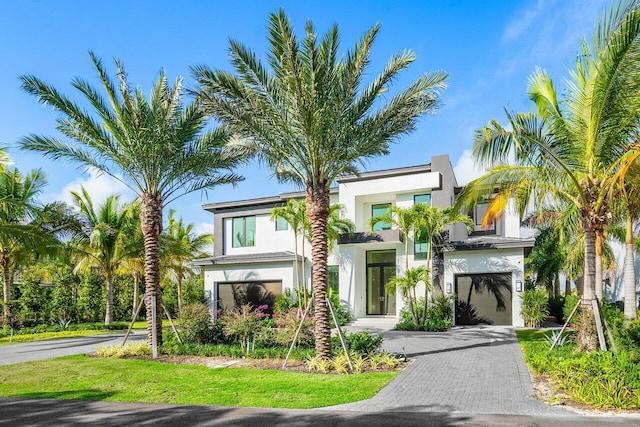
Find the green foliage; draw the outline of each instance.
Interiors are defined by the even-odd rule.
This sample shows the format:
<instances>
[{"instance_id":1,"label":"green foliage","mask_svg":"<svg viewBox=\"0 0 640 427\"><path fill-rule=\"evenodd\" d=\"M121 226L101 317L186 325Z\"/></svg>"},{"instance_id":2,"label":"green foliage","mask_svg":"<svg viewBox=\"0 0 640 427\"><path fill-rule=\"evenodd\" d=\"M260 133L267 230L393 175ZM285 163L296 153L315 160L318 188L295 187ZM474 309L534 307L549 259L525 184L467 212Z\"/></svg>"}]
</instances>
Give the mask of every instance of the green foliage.
<instances>
[{"instance_id":1,"label":"green foliage","mask_svg":"<svg viewBox=\"0 0 640 427\"><path fill-rule=\"evenodd\" d=\"M182 340L186 343L213 343L221 341L220 331L219 327L214 326L211 320L211 313L207 305L200 303L188 305L184 306L178 319L178 324L180 328L180 335Z\"/></svg>"},{"instance_id":2,"label":"green foliage","mask_svg":"<svg viewBox=\"0 0 640 427\"><path fill-rule=\"evenodd\" d=\"M418 319L424 318L424 323L418 324L413 320L413 316L408 307L402 308L400 316L400 320L396 325L394 329L398 330L415 331L427 331L436 332L445 331L451 328L452 324L453 312L451 305L452 297L442 294L440 294L433 299L431 304L427 306L426 313L423 317L424 303L424 298L419 298L417 302L418 312L417 311Z\"/></svg>"},{"instance_id":3,"label":"green foliage","mask_svg":"<svg viewBox=\"0 0 640 427\"><path fill-rule=\"evenodd\" d=\"M563 312L565 304L565 298L560 295L548 298L548 311L549 315L554 316L558 323L563 323L564 319L564 312Z\"/></svg>"},{"instance_id":4,"label":"green foliage","mask_svg":"<svg viewBox=\"0 0 640 427\"><path fill-rule=\"evenodd\" d=\"M383 342L383 337L380 335L373 335L368 331L364 331L355 333L348 332L344 332L344 336L348 350L360 354L364 356L367 355L378 352ZM342 351L341 341L337 335L332 338L332 345L335 353Z\"/></svg>"},{"instance_id":5,"label":"green foliage","mask_svg":"<svg viewBox=\"0 0 640 427\"><path fill-rule=\"evenodd\" d=\"M275 297L273 311L275 316L276 314L280 315L286 313L287 311L295 306L295 302L292 294L290 288L286 288L284 293L280 294Z\"/></svg>"},{"instance_id":6,"label":"green foliage","mask_svg":"<svg viewBox=\"0 0 640 427\"><path fill-rule=\"evenodd\" d=\"M580 295L573 294L565 296L565 303L563 309L563 319L566 321L574 308L581 298ZM579 307L571 320L572 323L575 322L576 317L582 309Z\"/></svg>"},{"instance_id":7,"label":"green foliage","mask_svg":"<svg viewBox=\"0 0 640 427\"><path fill-rule=\"evenodd\" d=\"M527 327L538 327L542 324L544 317L548 315L548 299L546 293L541 289L532 289L523 291L522 296L522 302L521 315Z\"/></svg>"},{"instance_id":8,"label":"green foliage","mask_svg":"<svg viewBox=\"0 0 640 427\"><path fill-rule=\"evenodd\" d=\"M351 314L348 309L345 305L341 303L339 295L330 288L328 290L328 295L333 306L340 326L346 325L351 319ZM332 315L330 319L330 324L332 328L336 327Z\"/></svg>"},{"instance_id":9,"label":"green foliage","mask_svg":"<svg viewBox=\"0 0 640 427\"><path fill-rule=\"evenodd\" d=\"M517 331L518 338L523 349L523 353L526 361L535 373L549 375L554 384L573 401L601 409L616 408L621 409L640 408L640 367L636 360L632 359L627 351L623 349L617 355L610 352L582 352L576 343L570 341L563 346L557 346L551 352L543 331L530 331L538 334L527 334L528 331Z\"/></svg>"},{"instance_id":10,"label":"green foliage","mask_svg":"<svg viewBox=\"0 0 640 427\"><path fill-rule=\"evenodd\" d=\"M342 352L330 359L325 359L315 356L309 356L304 360L309 370L322 373L328 373L332 371L341 374L353 373L360 374L367 368L374 371L380 368L389 369L394 369L399 366L400 362L395 355L384 351L379 351L364 355L356 352L352 352L348 355L351 360L352 370L349 366L349 361L346 354Z\"/></svg>"}]
</instances>

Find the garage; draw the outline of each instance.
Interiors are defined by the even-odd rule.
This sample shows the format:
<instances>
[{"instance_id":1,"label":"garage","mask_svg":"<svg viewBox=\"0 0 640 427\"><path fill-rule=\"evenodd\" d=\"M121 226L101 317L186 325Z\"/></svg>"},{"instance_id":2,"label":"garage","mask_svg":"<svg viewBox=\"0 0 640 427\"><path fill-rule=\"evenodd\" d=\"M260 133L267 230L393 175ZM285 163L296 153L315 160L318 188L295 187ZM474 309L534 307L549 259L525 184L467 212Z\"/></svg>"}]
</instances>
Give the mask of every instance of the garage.
<instances>
[{"instance_id":1,"label":"garage","mask_svg":"<svg viewBox=\"0 0 640 427\"><path fill-rule=\"evenodd\" d=\"M461 274L455 275L456 315L455 325L475 325L480 324L503 325L512 325L512 273L485 273L483 274Z\"/></svg>"},{"instance_id":2,"label":"garage","mask_svg":"<svg viewBox=\"0 0 640 427\"><path fill-rule=\"evenodd\" d=\"M282 281L263 282L257 281L250 282L217 283L217 308L224 310L232 310L243 305L248 304L253 307L257 307L266 305L268 308L262 311L271 315L276 296L282 294Z\"/></svg>"}]
</instances>

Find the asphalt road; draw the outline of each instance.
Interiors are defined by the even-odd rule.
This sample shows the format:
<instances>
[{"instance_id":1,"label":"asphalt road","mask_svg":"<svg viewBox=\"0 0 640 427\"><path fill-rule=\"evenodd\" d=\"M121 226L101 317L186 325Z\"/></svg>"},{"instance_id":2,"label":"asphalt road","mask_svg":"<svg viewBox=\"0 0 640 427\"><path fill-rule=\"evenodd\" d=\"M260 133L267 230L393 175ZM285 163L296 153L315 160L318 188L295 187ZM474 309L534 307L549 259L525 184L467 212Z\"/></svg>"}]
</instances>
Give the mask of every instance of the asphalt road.
<instances>
[{"instance_id":1,"label":"asphalt road","mask_svg":"<svg viewBox=\"0 0 640 427\"><path fill-rule=\"evenodd\" d=\"M568 418L564 417L472 414L435 412L402 412L401 408L396 412L366 412L311 410L294 410L177 405L138 404L98 401L80 401L45 399L18 399L0 398L0 424L11 426L148 426L284 426L291 427L322 426L350 427L407 426L488 426L517 427L587 427L600 426L605 427L640 426L640 420L636 418L584 417Z\"/></svg>"},{"instance_id":2,"label":"asphalt road","mask_svg":"<svg viewBox=\"0 0 640 427\"><path fill-rule=\"evenodd\" d=\"M122 344L125 332L117 333L74 338L62 339L7 345L0 346L0 365L6 365L16 363L60 357L68 355L90 353L96 351L97 347L101 345L107 345ZM146 332L134 332L128 337L128 342L133 341L142 340L146 338Z\"/></svg>"}]
</instances>

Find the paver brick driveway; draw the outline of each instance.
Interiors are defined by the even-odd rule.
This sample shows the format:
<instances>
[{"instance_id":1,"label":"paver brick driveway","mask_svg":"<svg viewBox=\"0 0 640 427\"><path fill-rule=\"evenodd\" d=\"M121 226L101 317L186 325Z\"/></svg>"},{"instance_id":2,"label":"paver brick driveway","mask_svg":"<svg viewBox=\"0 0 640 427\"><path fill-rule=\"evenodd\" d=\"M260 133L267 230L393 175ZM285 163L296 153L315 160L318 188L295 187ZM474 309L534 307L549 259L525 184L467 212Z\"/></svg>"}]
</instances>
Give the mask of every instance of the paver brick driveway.
<instances>
[{"instance_id":1,"label":"paver brick driveway","mask_svg":"<svg viewBox=\"0 0 640 427\"><path fill-rule=\"evenodd\" d=\"M365 411L419 411L458 412L482 414L503 414L573 416L574 414L560 408L550 406L536 399L528 370L526 366L513 327L476 326L472 327L457 327L445 333L435 333L392 331L384 331L384 349L415 359L398 377L371 399L332 407L336 409Z\"/></svg>"}]
</instances>

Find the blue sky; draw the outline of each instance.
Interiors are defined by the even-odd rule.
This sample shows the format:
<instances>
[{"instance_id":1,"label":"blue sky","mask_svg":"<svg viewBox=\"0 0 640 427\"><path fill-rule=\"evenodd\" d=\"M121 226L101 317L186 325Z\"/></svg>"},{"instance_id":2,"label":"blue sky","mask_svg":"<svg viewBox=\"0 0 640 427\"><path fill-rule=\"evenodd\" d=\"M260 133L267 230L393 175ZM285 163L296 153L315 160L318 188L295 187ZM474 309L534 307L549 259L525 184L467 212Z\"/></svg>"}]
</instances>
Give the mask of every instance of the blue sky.
<instances>
[{"instance_id":1,"label":"blue sky","mask_svg":"<svg viewBox=\"0 0 640 427\"><path fill-rule=\"evenodd\" d=\"M20 90L18 75L32 74L51 84L75 100L81 99L69 83L73 77L81 77L99 86L87 53L91 49L113 70L113 58L119 58L124 64L131 82L147 92L161 69L165 69L169 77L184 76L188 87L193 87L189 66L202 64L215 68L230 69L227 52L229 37L241 41L262 57L266 48L266 31L269 13L283 6L299 34L309 18L321 34L334 22L339 25L343 51L351 46L372 24L381 23L381 30L373 50L370 76L376 75L394 52L410 48L418 58L396 83L397 88L405 87L425 71L443 70L450 74L449 88L443 92L441 110L421 120L417 131L405 137L392 147L392 154L370 161L366 169L371 170L428 163L432 155L448 153L460 181L464 183L480 173L469 157L474 131L493 118L504 121L503 109L528 110L531 106L526 95L527 79L536 66L547 69L560 86L572 66L581 38L591 34L598 15L612 3L604 0L452 1L242 1L228 2L206 1L83 1L79 0L25 1L4 2L0 16L0 144L7 147L16 167L24 171L42 167L49 181L42 201L69 200L68 191L83 184L97 200L117 191L125 200L132 197L130 192L115 180L83 170L71 163L55 163L36 154L18 151L14 144L21 136L33 133L56 136L55 113ZM212 231L212 216L201 209L201 203L267 196L296 188L280 186L269 172L254 163L240 170L247 179L236 187L219 187L203 195L199 193L183 197L172 205L187 222L194 222L200 231Z\"/></svg>"}]
</instances>

